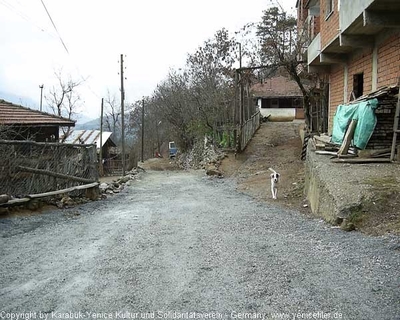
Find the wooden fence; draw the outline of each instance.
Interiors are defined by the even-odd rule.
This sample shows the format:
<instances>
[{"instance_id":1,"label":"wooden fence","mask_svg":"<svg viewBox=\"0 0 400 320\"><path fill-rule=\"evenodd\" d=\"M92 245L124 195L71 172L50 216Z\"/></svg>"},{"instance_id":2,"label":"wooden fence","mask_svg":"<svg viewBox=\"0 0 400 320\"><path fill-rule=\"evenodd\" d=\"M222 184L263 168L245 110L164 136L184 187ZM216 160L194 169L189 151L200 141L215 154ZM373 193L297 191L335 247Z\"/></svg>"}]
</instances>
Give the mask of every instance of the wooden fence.
<instances>
[{"instance_id":1,"label":"wooden fence","mask_svg":"<svg viewBox=\"0 0 400 320\"><path fill-rule=\"evenodd\" d=\"M258 110L250 119L245 122L244 123L238 131L238 137L237 152L240 152L244 150L249 142L252 138L260 126L260 113Z\"/></svg>"},{"instance_id":2,"label":"wooden fence","mask_svg":"<svg viewBox=\"0 0 400 320\"><path fill-rule=\"evenodd\" d=\"M20 197L25 195L42 193L74 187L84 184L89 184L98 181L99 176L97 154L95 145L66 144L54 143L42 143L30 141L14 141L0 140L0 175L0 194L7 194Z\"/></svg>"}]
</instances>

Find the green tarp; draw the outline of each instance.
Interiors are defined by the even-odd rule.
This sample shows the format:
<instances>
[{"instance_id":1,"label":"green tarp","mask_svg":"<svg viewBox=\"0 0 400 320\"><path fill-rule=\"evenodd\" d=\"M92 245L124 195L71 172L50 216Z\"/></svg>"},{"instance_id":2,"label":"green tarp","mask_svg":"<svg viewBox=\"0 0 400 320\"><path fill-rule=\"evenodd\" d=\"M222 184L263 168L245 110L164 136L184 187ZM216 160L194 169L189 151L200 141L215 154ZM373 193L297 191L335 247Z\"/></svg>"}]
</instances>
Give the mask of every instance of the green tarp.
<instances>
[{"instance_id":1,"label":"green tarp","mask_svg":"<svg viewBox=\"0 0 400 320\"><path fill-rule=\"evenodd\" d=\"M358 120L353 139L353 145L359 149L365 149L376 125L377 119L376 120L375 110L378 106L378 99L371 99L371 100L349 105L339 105L336 111L333 121L332 143L342 144L345 133L349 123L353 119Z\"/></svg>"}]
</instances>

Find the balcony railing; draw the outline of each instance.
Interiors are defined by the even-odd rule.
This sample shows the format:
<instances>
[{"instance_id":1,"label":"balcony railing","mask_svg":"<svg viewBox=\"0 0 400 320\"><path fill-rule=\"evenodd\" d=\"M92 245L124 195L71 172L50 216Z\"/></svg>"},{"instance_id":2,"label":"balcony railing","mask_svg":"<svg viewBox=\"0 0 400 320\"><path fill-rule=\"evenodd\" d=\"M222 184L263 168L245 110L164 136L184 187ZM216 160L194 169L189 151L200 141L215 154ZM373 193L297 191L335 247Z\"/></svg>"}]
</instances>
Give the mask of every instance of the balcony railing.
<instances>
[{"instance_id":1,"label":"balcony railing","mask_svg":"<svg viewBox=\"0 0 400 320\"><path fill-rule=\"evenodd\" d=\"M370 6L375 0L354 0L350 1L340 1L339 19L339 23L341 32L343 32L362 14L364 10Z\"/></svg>"},{"instance_id":2,"label":"balcony railing","mask_svg":"<svg viewBox=\"0 0 400 320\"><path fill-rule=\"evenodd\" d=\"M320 32L313 40L309 46L307 50L307 58L308 64L311 64L319 55L321 51L321 39Z\"/></svg>"}]
</instances>

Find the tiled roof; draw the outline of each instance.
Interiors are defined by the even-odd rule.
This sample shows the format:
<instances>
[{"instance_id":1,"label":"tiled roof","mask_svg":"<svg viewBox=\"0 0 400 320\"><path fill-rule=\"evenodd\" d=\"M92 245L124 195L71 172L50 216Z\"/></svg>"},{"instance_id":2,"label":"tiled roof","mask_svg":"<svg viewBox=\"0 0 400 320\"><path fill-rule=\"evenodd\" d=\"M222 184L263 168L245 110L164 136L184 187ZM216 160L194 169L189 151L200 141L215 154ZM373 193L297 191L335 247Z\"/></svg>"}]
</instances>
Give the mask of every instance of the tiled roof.
<instances>
[{"instance_id":1,"label":"tiled roof","mask_svg":"<svg viewBox=\"0 0 400 320\"><path fill-rule=\"evenodd\" d=\"M75 121L54 115L20 106L0 99L0 125L17 125L32 126L36 125L47 126L75 126Z\"/></svg>"},{"instance_id":2,"label":"tiled roof","mask_svg":"<svg viewBox=\"0 0 400 320\"><path fill-rule=\"evenodd\" d=\"M303 96L296 82L284 76L277 76L266 80L262 83L257 83L251 87L251 93L253 97L258 98L265 98L288 97L296 97Z\"/></svg>"},{"instance_id":3,"label":"tiled roof","mask_svg":"<svg viewBox=\"0 0 400 320\"><path fill-rule=\"evenodd\" d=\"M63 140L64 143L79 144L96 144L99 148L100 144L100 131L98 130L74 130L69 133L68 137L64 140L64 137L60 137L60 140ZM103 132L102 135L102 141L103 147L109 138L112 146L115 146L115 143L110 138L112 134L112 132Z\"/></svg>"}]
</instances>

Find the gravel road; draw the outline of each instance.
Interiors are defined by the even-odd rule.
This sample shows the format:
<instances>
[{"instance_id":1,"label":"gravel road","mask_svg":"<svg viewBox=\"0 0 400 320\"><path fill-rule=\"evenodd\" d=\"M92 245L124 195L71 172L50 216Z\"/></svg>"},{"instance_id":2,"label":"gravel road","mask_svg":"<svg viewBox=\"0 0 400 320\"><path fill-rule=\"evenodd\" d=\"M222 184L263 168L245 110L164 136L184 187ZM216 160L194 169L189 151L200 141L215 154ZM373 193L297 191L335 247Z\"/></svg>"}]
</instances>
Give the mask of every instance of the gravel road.
<instances>
[{"instance_id":1,"label":"gravel road","mask_svg":"<svg viewBox=\"0 0 400 320\"><path fill-rule=\"evenodd\" d=\"M400 319L400 239L394 236L370 237L356 232L346 233L319 220L308 218L294 211L283 210L270 204L260 203L245 195L237 192L231 181L204 178L200 172L150 172L114 197L71 209L59 210L28 216L15 216L0 219L0 319L60 318L67 319L189 319Z\"/></svg>"}]
</instances>

